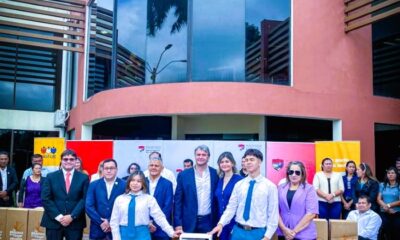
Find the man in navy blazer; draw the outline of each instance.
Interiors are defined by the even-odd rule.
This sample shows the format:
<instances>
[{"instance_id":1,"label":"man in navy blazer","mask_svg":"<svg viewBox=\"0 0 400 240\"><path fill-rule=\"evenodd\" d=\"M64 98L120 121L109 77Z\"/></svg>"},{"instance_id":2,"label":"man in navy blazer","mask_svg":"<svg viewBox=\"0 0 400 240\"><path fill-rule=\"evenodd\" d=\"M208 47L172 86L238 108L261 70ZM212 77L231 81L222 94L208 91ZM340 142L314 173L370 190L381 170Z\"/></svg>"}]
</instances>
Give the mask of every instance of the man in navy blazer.
<instances>
[{"instance_id":1,"label":"man in navy blazer","mask_svg":"<svg viewBox=\"0 0 400 240\"><path fill-rule=\"evenodd\" d=\"M53 240L61 240L65 237L66 240L82 240L83 230L86 226L85 209L85 201L87 189L89 181L88 176L75 170L76 159L77 157L76 153L72 150L66 149L61 155L61 169L57 171L48 174L43 182L41 196L44 209L44 213L41 222L41 226L46 228L46 238Z\"/></svg>"},{"instance_id":2,"label":"man in navy blazer","mask_svg":"<svg viewBox=\"0 0 400 240\"><path fill-rule=\"evenodd\" d=\"M109 223L111 216L112 210L116 197L124 193L126 184L122 179L116 177L118 170L118 166L116 160L112 159L107 159L103 161L103 177L90 183L86 198L86 212L91 221L89 238L92 240L107 240L112 239L111 229Z\"/></svg>"},{"instance_id":3,"label":"man in navy blazer","mask_svg":"<svg viewBox=\"0 0 400 240\"><path fill-rule=\"evenodd\" d=\"M186 169L178 175L177 187L174 199L174 221L175 229L191 233L206 233L212 230L213 227L217 220L217 207L214 195L215 190L218 183L218 178L217 171L207 165L210 157L210 153L209 148L205 145L201 145L194 150L196 164L194 168Z\"/></svg>"},{"instance_id":4,"label":"man in navy blazer","mask_svg":"<svg viewBox=\"0 0 400 240\"><path fill-rule=\"evenodd\" d=\"M15 169L9 166L8 167L9 159L9 154L6 152L1 151L3 152L0 152L0 207L10 207L14 205L13 193L16 189L18 185L18 180Z\"/></svg>"},{"instance_id":5,"label":"man in navy blazer","mask_svg":"<svg viewBox=\"0 0 400 240\"><path fill-rule=\"evenodd\" d=\"M155 157L150 159L148 169L149 175L146 179L148 183L149 189L149 194L153 196L156 200L161 209L165 215L169 223L171 223L171 217L173 202L173 183L160 175L164 167L161 158ZM150 229L152 232L152 240L168 240L170 239L166 233L154 222L150 225Z\"/></svg>"}]
</instances>

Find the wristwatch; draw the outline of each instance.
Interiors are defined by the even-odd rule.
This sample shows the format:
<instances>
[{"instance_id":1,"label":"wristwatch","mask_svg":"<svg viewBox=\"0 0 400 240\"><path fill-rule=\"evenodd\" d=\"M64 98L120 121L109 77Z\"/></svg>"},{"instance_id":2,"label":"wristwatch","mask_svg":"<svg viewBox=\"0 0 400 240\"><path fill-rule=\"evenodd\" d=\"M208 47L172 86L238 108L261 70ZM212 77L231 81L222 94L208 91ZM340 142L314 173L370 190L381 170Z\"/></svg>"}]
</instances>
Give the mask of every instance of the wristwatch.
<instances>
[{"instance_id":1,"label":"wristwatch","mask_svg":"<svg viewBox=\"0 0 400 240\"><path fill-rule=\"evenodd\" d=\"M388 206L386 207L391 208L391 205L389 204L386 205Z\"/></svg>"}]
</instances>

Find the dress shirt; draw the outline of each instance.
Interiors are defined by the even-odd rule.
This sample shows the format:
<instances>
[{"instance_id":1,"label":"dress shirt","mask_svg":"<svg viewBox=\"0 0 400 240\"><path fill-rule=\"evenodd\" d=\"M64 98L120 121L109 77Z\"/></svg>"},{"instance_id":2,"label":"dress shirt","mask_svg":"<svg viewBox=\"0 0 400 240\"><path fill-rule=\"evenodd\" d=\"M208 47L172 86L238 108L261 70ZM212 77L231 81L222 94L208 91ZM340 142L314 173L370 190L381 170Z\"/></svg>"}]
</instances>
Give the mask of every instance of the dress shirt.
<instances>
[{"instance_id":1,"label":"dress shirt","mask_svg":"<svg viewBox=\"0 0 400 240\"><path fill-rule=\"evenodd\" d=\"M106 181L106 180L107 179L103 178L104 181L106 186L107 194L107 199L109 199L114 185L115 183L116 178L113 178L115 179L111 182Z\"/></svg>"},{"instance_id":2,"label":"dress shirt","mask_svg":"<svg viewBox=\"0 0 400 240\"><path fill-rule=\"evenodd\" d=\"M164 168L161 173L161 176L172 182L173 188L173 192L174 194L176 189L177 183L177 181L174 173L170 170L164 167ZM149 172L147 169L144 173L145 177L149 178Z\"/></svg>"},{"instance_id":3,"label":"dress shirt","mask_svg":"<svg viewBox=\"0 0 400 240\"><path fill-rule=\"evenodd\" d=\"M346 220L355 221L358 223L358 234L359 236L373 240L377 240L377 237L382 221L379 215L372 210L369 210L361 214L358 210L354 210L349 213L349 214Z\"/></svg>"},{"instance_id":4,"label":"dress shirt","mask_svg":"<svg viewBox=\"0 0 400 240\"><path fill-rule=\"evenodd\" d=\"M150 222L150 215L156 223L160 226L163 231L167 233L169 237L172 237L174 233L172 226L170 226L166 219L164 214L157 203L155 198L148 194L144 194L141 190L137 195L135 201L136 201L135 212L135 226L147 226ZM128 209L131 198L130 194L124 194L117 197L114 204L110 221L110 225L112 230L112 235L114 240L121 240L119 226L128 226Z\"/></svg>"},{"instance_id":5,"label":"dress shirt","mask_svg":"<svg viewBox=\"0 0 400 240\"><path fill-rule=\"evenodd\" d=\"M196 167L194 168L195 178L196 189L197 195L198 211L197 216L202 216L207 215L211 213L211 198L210 200L211 192L211 182L209 168L207 167L203 172L202 176L201 177L198 171L197 172Z\"/></svg>"},{"instance_id":6,"label":"dress shirt","mask_svg":"<svg viewBox=\"0 0 400 240\"><path fill-rule=\"evenodd\" d=\"M41 175L42 177L46 177L48 173L53 172L50 169L44 166L42 166L41 171ZM24 172L22 178L24 180L28 179L26 178L32 175L32 168L27 168Z\"/></svg>"},{"instance_id":7,"label":"dress shirt","mask_svg":"<svg viewBox=\"0 0 400 240\"><path fill-rule=\"evenodd\" d=\"M148 177L149 183L149 194L152 196L154 196L154 193L157 186L158 182L160 178L160 175L158 178L153 181L152 181L150 177Z\"/></svg>"},{"instance_id":8,"label":"dress shirt","mask_svg":"<svg viewBox=\"0 0 400 240\"><path fill-rule=\"evenodd\" d=\"M316 173L313 180L313 185L316 190L320 189L323 192L328 194L329 193L328 189L329 189L328 185L328 181L326 175L322 171ZM340 173L332 172L330 177L331 193L333 193L337 191L338 190L344 191L344 186L342 176ZM332 199L335 202L341 202L341 200L340 195L338 195ZM325 199L318 196L318 200L320 201L327 202Z\"/></svg>"},{"instance_id":9,"label":"dress shirt","mask_svg":"<svg viewBox=\"0 0 400 240\"><path fill-rule=\"evenodd\" d=\"M2 179L2 189L0 190L5 191L7 190L7 167L6 167L3 169L0 168L1 177Z\"/></svg>"},{"instance_id":10,"label":"dress shirt","mask_svg":"<svg viewBox=\"0 0 400 240\"><path fill-rule=\"evenodd\" d=\"M224 226L229 223L232 218L236 215L235 222L253 227L261 228L266 227L266 233L263 235L271 239L277 228L279 216L278 203L278 195L277 188L274 183L260 175L255 178L256 182L253 190L250 213L250 218L247 222L243 219L243 215L249 183L253 179L249 176L237 183L234 188L227 207L220 219L219 223Z\"/></svg>"}]
</instances>

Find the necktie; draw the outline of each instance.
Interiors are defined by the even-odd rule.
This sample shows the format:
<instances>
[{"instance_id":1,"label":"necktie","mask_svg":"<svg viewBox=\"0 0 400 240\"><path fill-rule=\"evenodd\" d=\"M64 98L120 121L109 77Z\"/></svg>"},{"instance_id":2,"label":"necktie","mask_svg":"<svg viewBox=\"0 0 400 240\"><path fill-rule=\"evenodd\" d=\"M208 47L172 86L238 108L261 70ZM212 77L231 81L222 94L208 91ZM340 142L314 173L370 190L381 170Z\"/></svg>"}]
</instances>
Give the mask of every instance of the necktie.
<instances>
[{"instance_id":1,"label":"necktie","mask_svg":"<svg viewBox=\"0 0 400 240\"><path fill-rule=\"evenodd\" d=\"M135 235L135 207L136 203L135 199L136 197L135 195L131 195L131 200L129 204L128 211L128 227L130 237Z\"/></svg>"},{"instance_id":2,"label":"necktie","mask_svg":"<svg viewBox=\"0 0 400 240\"><path fill-rule=\"evenodd\" d=\"M68 172L66 174L66 179L65 183L66 187L66 192L69 193L70 187L70 183L71 185L70 178L71 174L72 173Z\"/></svg>"},{"instance_id":3,"label":"necktie","mask_svg":"<svg viewBox=\"0 0 400 240\"><path fill-rule=\"evenodd\" d=\"M251 203L253 190L254 189L254 185L256 181L255 180L251 180L249 183L250 185L248 190L246 199L245 206L243 214L243 218L246 222L247 221L249 220L250 212Z\"/></svg>"}]
</instances>

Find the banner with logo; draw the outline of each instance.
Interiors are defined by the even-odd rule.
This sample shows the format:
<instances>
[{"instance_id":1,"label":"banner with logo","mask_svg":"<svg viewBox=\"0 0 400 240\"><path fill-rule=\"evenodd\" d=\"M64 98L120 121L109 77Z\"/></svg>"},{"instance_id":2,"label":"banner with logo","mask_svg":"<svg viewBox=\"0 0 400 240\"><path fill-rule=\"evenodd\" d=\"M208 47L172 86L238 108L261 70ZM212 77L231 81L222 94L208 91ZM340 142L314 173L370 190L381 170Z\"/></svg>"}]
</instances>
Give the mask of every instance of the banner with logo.
<instances>
[{"instance_id":1,"label":"banner with logo","mask_svg":"<svg viewBox=\"0 0 400 240\"><path fill-rule=\"evenodd\" d=\"M113 142L113 157L118 163L118 176L123 177L128 175L127 170L128 166L132 163L136 163L139 164L142 170L146 170L148 163L148 155L152 152L156 151L161 153L164 160L163 151L163 140L117 140Z\"/></svg>"},{"instance_id":2,"label":"banner with logo","mask_svg":"<svg viewBox=\"0 0 400 240\"><path fill-rule=\"evenodd\" d=\"M316 171L321 171L321 164L323 159L328 157L333 160L333 171L340 172L344 172L347 161L351 160L355 161L357 165L360 163L360 141L348 141L328 142L320 141L315 143L316 147Z\"/></svg>"},{"instance_id":3,"label":"banner with logo","mask_svg":"<svg viewBox=\"0 0 400 240\"><path fill-rule=\"evenodd\" d=\"M315 143L277 142L266 142L267 155L266 159L267 165L267 178L276 184L283 180L286 176L286 169L289 162L294 161L298 161L302 162L305 166L307 175L307 182L312 183L315 172Z\"/></svg>"},{"instance_id":4,"label":"banner with logo","mask_svg":"<svg viewBox=\"0 0 400 240\"><path fill-rule=\"evenodd\" d=\"M49 168L57 169L60 163L61 157L60 159L60 155L65 149L65 139L63 138L34 138L34 154L41 154L43 157L43 165Z\"/></svg>"},{"instance_id":5,"label":"banner with logo","mask_svg":"<svg viewBox=\"0 0 400 240\"><path fill-rule=\"evenodd\" d=\"M75 151L80 159L81 159L83 163L83 167L90 175L98 172L98 164L102 161L113 157L113 141L83 141L67 141L67 148Z\"/></svg>"},{"instance_id":6,"label":"banner with logo","mask_svg":"<svg viewBox=\"0 0 400 240\"><path fill-rule=\"evenodd\" d=\"M262 153L264 158L261 167L261 174L265 177L266 169L265 141L215 141L214 144L214 154L215 166L217 170L218 168L217 162L220 154L226 151L228 151L232 153L236 162L236 165L238 172L241 168L241 161L243 156L247 149L251 149L249 148L260 150Z\"/></svg>"}]
</instances>

